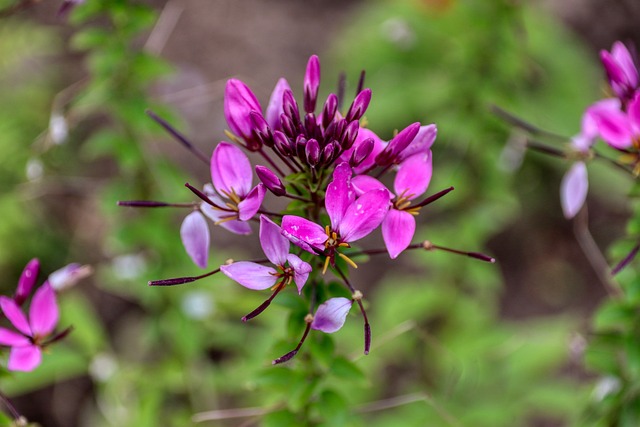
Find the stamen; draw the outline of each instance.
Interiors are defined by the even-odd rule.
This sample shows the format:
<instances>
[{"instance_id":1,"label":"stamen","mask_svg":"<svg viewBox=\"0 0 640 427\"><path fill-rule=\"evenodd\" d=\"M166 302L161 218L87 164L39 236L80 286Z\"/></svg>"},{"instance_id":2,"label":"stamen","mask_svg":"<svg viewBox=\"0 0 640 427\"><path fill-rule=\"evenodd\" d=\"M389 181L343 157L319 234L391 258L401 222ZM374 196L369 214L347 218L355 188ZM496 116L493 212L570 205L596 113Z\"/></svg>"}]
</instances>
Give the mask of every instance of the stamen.
<instances>
[{"instance_id":1,"label":"stamen","mask_svg":"<svg viewBox=\"0 0 640 427\"><path fill-rule=\"evenodd\" d=\"M329 265L330 258L328 255L325 259L324 266L323 265L322 275L324 275L325 274L327 270Z\"/></svg>"},{"instance_id":2,"label":"stamen","mask_svg":"<svg viewBox=\"0 0 640 427\"><path fill-rule=\"evenodd\" d=\"M357 269L358 267L356 263L345 255L339 252L337 252L338 255L348 263L352 267Z\"/></svg>"},{"instance_id":3,"label":"stamen","mask_svg":"<svg viewBox=\"0 0 640 427\"><path fill-rule=\"evenodd\" d=\"M227 208L225 208L218 205L214 202L204 193L191 185L188 182L184 185L189 189L197 196L202 200L213 207L223 211L231 211Z\"/></svg>"},{"instance_id":4,"label":"stamen","mask_svg":"<svg viewBox=\"0 0 640 427\"><path fill-rule=\"evenodd\" d=\"M219 272L221 268L217 268L217 269L199 276L183 277L153 281L149 281L148 284L150 286L170 286L188 283L210 276Z\"/></svg>"},{"instance_id":5,"label":"stamen","mask_svg":"<svg viewBox=\"0 0 640 427\"><path fill-rule=\"evenodd\" d=\"M228 202L226 202L225 205L230 209L236 212L239 212L239 210L237 206L232 203Z\"/></svg>"},{"instance_id":6,"label":"stamen","mask_svg":"<svg viewBox=\"0 0 640 427\"><path fill-rule=\"evenodd\" d=\"M417 208L422 207L434 202L445 195L454 190L454 186L452 186L439 192L433 195L426 198L421 202L414 206Z\"/></svg>"},{"instance_id":7,"label":"stamen","mask_svg":"<svg viewBox=\"0 0 640 427\"><path fill-rule=\"evenodd\" d=\"M119 206L131 207L144 208L167 207L177 207L192 208L197 207L197 204L191 203L171 203L155 201L133 200L129 201L118 201L117 204Z\"/></svg>"},{"instance_id":8,"label":"stamen","mask_svg":"<svg viewBox=\"0 0 640 427\"><path fill-rule=\"evenodd\" d=\"M206 155L190 142L185 137L166 121L158 116L154 112L150 110L146 110L146 114L151 117L154 121L160 125L172 136L179 142L182 144L197 157L208 165L210 164L210 159Z\"/></svg>"},{"instance_id":9,"label":"stamen","mask_svg":"<svg viewBox=\"0 0 640 427\"><path fill-rule=\"evenodd\" d=\"M244 145L238 136L237 136L230 131L226 129L225 128L224 133L229 139L235 143L240 144L238 145L244 146Z\"/></svg>"},{"instance_id":10,"label":"stamen","mask_svg":"<svg viewBox=\"0 0 640 427\"><path fill-rule=\"evenodd\" d=\"M272 361L273 366L274 365L286 362L292 359L298 352L308 335L311 328L311 323L313 319L312 315L308 314L305 318L306 326L305 330L301 339L295 349L276 359ZM311 316L311 321L308 321L309 316Z\"/></svg>"},{"instance_id":11,"label":"stamen","mask_svg":"<svg viewBox=\"0 0 640 427\"><path fill-rule=\"evenodd\" d=\"M230 216L226 217L214 222L214 225L219 225L223 223L234 220L238 220L239 217L236 215L234 216Z\"/></svg>"},{"instance_id":12,"label":"stamen","mask_svg":"<svg viewBox=\"0 0 640 427\"><path fill-rule=\"evenodd\" d=\"M258 307L254 310L245 316L240 319L244 322L247 322L261 313L270 305L272 301L279 292L285 287L283 282L276 285L277 287L271 296Z\"/></svg>"}]
</instances>

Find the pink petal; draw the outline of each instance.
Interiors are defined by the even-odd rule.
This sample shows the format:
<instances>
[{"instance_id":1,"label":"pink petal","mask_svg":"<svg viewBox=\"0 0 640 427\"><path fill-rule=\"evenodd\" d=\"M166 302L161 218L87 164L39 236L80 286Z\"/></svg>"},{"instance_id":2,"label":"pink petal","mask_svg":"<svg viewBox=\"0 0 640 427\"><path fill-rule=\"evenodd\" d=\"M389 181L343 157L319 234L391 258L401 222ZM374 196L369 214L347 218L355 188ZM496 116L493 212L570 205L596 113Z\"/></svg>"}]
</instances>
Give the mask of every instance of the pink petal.
<instances>
[{"instance_id":1,"label":"pink petal","mask_svg":"<svg viewBox=\"0 0 640 427\"><path fill-rule=\"evenodd\" d=\"M34 258L28 262L23 271L20 277L16 291L14 297L14 299L18 305L21 305L28 297L34 285L38 275L40 266L38 259Z\"/></svg>"},{"instance_id":2,"label":"pink petal","mask_svg":"<svg viewBox=\"0 0 640 427\"><path fill-rule=\"evenodd\" d=\"M564 214L567 219L573 218L579 211L585 202L588 190L588 180L586 166L583 162L576 162L568 171L563 178L560 191L561 199L561 203Z\"/></svg>"},{"instance_id":3,"label":"pink petal","mask_svg":"<svg viewBox=\"0 0 640 427\"><path fill-rule=\"evenodd\" d=\"M195 211L186 216L182 223L180 233L183 245L187 253L195 264L201 268L206 268L208 262L210 241L210 236L208 227L204 217L199 211Z\"/></svg>"},{"instance_id":4,"label":"pink petal","mask_svg":"<svg viewBox=\"0 0 640 427\"><path fill-rule=\"evenodd\" d=\"M640 135L640 93L637 93L629 104L627 112L630 122L633 128L633 131L636 136Z\"/></svg>"},{"instance_id":5,"label":"pink petal","mask_svg":"<svg viewBox=\"0 0 640 427\"><path fill-rule=\"evenodd\" d=\"M32 300L29 312L29 317L31 328L33 335L43 337L49 335L55 328L59 319L59 314L55 291L47 282L36 291Z\"/></svg>"},{"instance_id":6,"label":"pink petal","mask_svg":"<svg viewBox=\"0 0 640 427\"><path fill-rule=\"evenodd\" d=\"M288 239L282 235L280 227L264 215L260 215L260 230L259 235L262 248L268 259L275 265L282 266L286 263L289 252L290 243Z\"/></svg>"},{"instance_id":7,"label":"pink petal","mask_svg":"<svg viewBox=\"0 0 640 427\"><path fill-rule=\"evenodd\" d=\"M430 150L425 153L420 153L410 157L403 161L399 166L397 174L394 181L394 188L396 195L405 197L412 200L421 195L427 190L432 176L432 156Z\"/></svg>"},{"instance_id":8,"label":"pink petal","mask_svg":"<svg viewBox=\"0 0 640 427\"><path fill-rule=\"evenodd\" d=\"M262 290L267 289L275 285L277 281L276 275L277 271L274 268L251 262L245 261L241 261L226 265L221 265L220 270L227 276L241 285L249 289L256 290Z\"/></svg>"},{"instance_id":9,"label":"pink petal","mask_svg":"<svg viewBox=\"0 0 640 427\"><path fill-rule=\"evenodd\" d=\"M287 259L289 264L294 271L294 280L296 284L299 294L301 293L302 289L305 284L312 269L311 265L306 262L301 260L297 255L293 254L288 254Z\"/></svg>"},{"instance_id":10,"label":"pink petal","mask_svg":"<svg viewBox=\"0 0 640 427\"><path fill-rule=\"evenodd\" d=\"M22 347L14 347L12 348L9 356L7 368L11 371L24 371L28 372L34 370L41 362L42 356L40 347L33 345Z\"/></svg>"},{"instance_id":11,"label":"pink petal","mask_svg":"<svg viewBox=\"0 0 640 427\"><path fill-rule=\"evenodd\" d=\"M624 77L625 82L632 88L638 85L638 71L630 53L624 44L619 41L617 41L613 44L611 53L620 68L620 70Z\"/></svg>"},{"instance_id":12,"label":"pink petal","mask_svg":"<svg viewBox=\"0 0 640 427\"><path fill-rule=\"evenodd\" d=\"M617 98L607 98L596 102L589 106L585 111L582 117L581 126L581 133L587 138L596 138L599 134L597 119L597 115L611 111L620 111L621 107L621 101Z\"/></svg>"},{"instance_id":13,"label":"pink petal","mask_svg":"<svg viewBox=\"0 0 640 427\"><path fill-rule=\"evenodd\" d=\"M348 163L344 162L335 167L333 176L333 180L327 187L325 198L325 207L331 221L332 230L336 230L344 215L349 204L353 202L356 196L351 184L350 180L352 173L351 168Z\"/></svg>"},{"instance_id":14,"label":"pink petal","mask_svg":"<svg viewBox=\"0 0 640 427\"><path fill-rule=\"evenodd\" d=\"M378 165L385 166L396 160L398 155L403 152L416 137L420 129L420 123L416 122L408 126L397 134L388 144L384 150L376 158L376 162Z\"/></svg>"},{"instance_id":15,"label":"pink petal","mask_svg":"<svg viewBox=\"0 0 640 427\"><path fill-rule=\"evenodd\" d=\"M237 220L229 220L216 224L235 234L242 235L249 235L252 231L249 223ZM211 219L215 223L229 216L231 213L216 209L204 202L200 204L200 209L205 216Z\"/></svg>"},{"instance_id":16,"label":"pink petal","mask_svg":"<svg viewBox=\"0 0 640 427\"><path fill-rule=\"evenodd\" d=\"M0 296L0 306L5 316L13 325L17 329L25 335L32 336L32 332L26 317L14 300L4 296Z\"/></svg>"},{"instance_id":17,"label":"pink petal","mask_svg":"<svg viewBox=\"0 0 640 427\"><path fill-rule=\"evenodd\" d=\"M47 281L55 291L59 291L75 285L78 281L91 275L93 271L92 267L88 265L81 265L77 263L72 263L50 274Z\"/></svg>"},{"instance_id":18,"label":"pink petal","mask_svg":"<svg viewBox=\"0 0 640 427\"><path fill-rule=\"evenodd\" d=\"M211 173L213 185L218 193L223 194L230 194L234 191L240 198L244 198L248 194L251 189L252 184L253 172L248 158L240 148L227 142L221 142L214 150L211 161Z\"/></svg>"},{"instance_id":19,"label":"pink petal","mask_svg":"<svg viewBox=\"0 0 640 427\"><path fill-rule=\"evenodd\" d=\"M341 297L336 297L328 300L319 306L311 326L312 329L319 330L326 333L333 333L339 330L344 324L353 303L351 300Z\"/></svg>"},{"instance_id":20,"label":"pink petal","mask_svg":"<svg viewBox=\"0 0 640 427\"><path fill-rule=\"evenodd\" d=\"M265 118L272 131L281 130L280 116L283 112L283 95L286 90L291 90L291 89L286 79L280 77L271 95L265 114Z\"/></svg>"},{"instance_id":21,"label":"pink petal","mask_svg":"<svg viewBox=\"0 0 640 427\"><path fill-rule=\"evenodd\" d=\"M11 346L25 346L30 344L31 342L29 338L23 335L9 330L4 328L0 328L0 345Z\"/></svg>"},{"instance_id":22,"label":"pink petal","mask_svg":"<svg viewBox=\"0 0 640 427\"><path fill-rule=\"evenodd\" d=\"M429 125L421 126L415 138L399 156L399 160L402 161L407 158L416 154L429 152L437 136L437 128L435 124L431 124Z\"/></svg>"},{"instance_id":23,"label":"pink petal","mask_svg":"<svg viewBox=\"0 0 640 427\"><path fill-rule=\"evenodd\" d=\"M374 132L366 128L360 128L354 144L350 149L345 151L340 157L340 161L348 162L354 150L367 139L371 138L374 142L373 150L371 152L360 165L353 168L355 174L360 174L366 171L374 165L376 156L385 149L385 144Z\"/></svg>"},{"instance_id":24,"label":"pink petal","mask_svg":"<svg viewBox=\"0 0 640 427\"><path fill-rule=\"evenodd\" d=\"M244 200L241 201L238 205L238 213L240 221L248 221L254 217L258 212L264 199L265 193L265 189L264 184L260 183L251 190Z\"/></svg>"},{"instance_id":25,"label":"pink petal","mask_svg":"<svg viewBox=\"0 0 640 427\"><path fill-rule=\"evenodd\" d=\"M282 234L290 240L294 244L307 251L316 254L314 248L324 251L324 244L328 238L324 228L317 224L301 217L290 215L284 215L282 222Z\"/></svg>"},{"instance_id":26,"label":"pink petal","mask_svg":"<svg viewBox=\"0 0 640 427\"><path fill-rule=\"evenodd\" d=\"M619 111L600 111L594 114L594 117L597 123L600 134L604 141L613 147L619 149L624 149L630 147L632 143L632 130L627 116L623 113Z\"/></svg>"},{"instance_id":27,"label":"pink petal","mask_svg":"<svg viewBox=\"0 0 640 427\"><path fill-rule=\"evenodd\" d=\"M346 242L350 242L358 240L366 236L379 226L386 215L390 205L388 191L379 189L366 193L349 205L342 221L339 226L339 231L342 241Z\"/></svg>"},{"instance_id":28,"label":"pink petal","mask_svg":"<svg viewBox=\"0 0 640 427\"><path fill-rule=\"evenodd\" d=\"M382 235L388 252L391 259L394 259L409 246L414 235L416 226L415 218L407 212L394 209L390 209L381 226Z\"/></svg>"},{"instance_id":29,"label":"pink petal","mask_svg":"<svg viewBox=\"0 0 640 427\"><path fill-rule=\"evenodd\" d=\"M231 131L237 135L244 137L250 137L253 123L250 117L250 112L255 111L261 113L262 110L258 100L248 86L241 81L236 79L230 79L227 83L225 88L224 105L224 114Z\"/></svg>"},{"instance_id":30,"label":"pink petal","mask_svg":"<svg viewBox=\"0 0 640 427\"><path fill-rule=\"evenodd\" d=\"M391 200L396 196L390 191L378 180L368 175L356 175L351 181L354 189L357 196L360 196L370 191L379 189L387 191Z\"/></svg>"}]
</instances>

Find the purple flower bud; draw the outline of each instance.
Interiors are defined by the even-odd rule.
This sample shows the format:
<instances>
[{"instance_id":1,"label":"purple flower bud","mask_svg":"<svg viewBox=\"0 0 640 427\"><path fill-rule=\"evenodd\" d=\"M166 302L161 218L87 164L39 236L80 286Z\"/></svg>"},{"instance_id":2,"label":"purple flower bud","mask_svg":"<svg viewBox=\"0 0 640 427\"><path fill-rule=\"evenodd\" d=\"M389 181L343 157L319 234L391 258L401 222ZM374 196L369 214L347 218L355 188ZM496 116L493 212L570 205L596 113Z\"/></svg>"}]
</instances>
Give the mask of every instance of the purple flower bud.
<instances>
[{"instance_id":1,"label":"purple flower bud","mask_svg":"<svg viewBox=\"0 0 640 427\"><path fill-rule=\"evenodd\" d=\"M346 119L347 121L358 120L363 116L368 106L371 99L371 90L367 88L363 90L359 93L354 100L347 114Z\"/></svg>"},{"instance_id":2,"label":"purple flower bud","mask_svg":"<svg viewBox=\"0 0 640 427\"><path fill-rule=\"evenodd\" d=\"M355 147L349 162L351 167L356 167L360 165L371 153L374 147L375 143L373 138L367 138Z\"/></svg>"},{"instance_id":3,"label":"purple flower bud","mask_svg":"<svg viewBox=\"0 0 640 427\"><path fill-rule=\"evenodd\" d=\"M254 168L259 179L265 186L265 187L275 195L279 197L287 193L282 181L276 176L277 175L265 166L258 165Z\"/></svg>"},{"instance_id":4,"label":"purple flower bud","mask_svg":"<svg viewBox=\"0 0 640 427\"><path fill-rule=\"evenodd\" d=\"M261 112L262 110L258 100L248 86L241 81L236 79L230 79L227 83L225 88L224 105L224 114L230 129L234 133L246 139L251 137L251 132L253 124L250 118L250 111L256 111Z\"/></svg>"},{"instance_id":5,"label":"purple flower bud","mask_svg":"<svg viewBox=\"0 0 640 427\"><path fill-rule=\"evenodd\" d=\"M305 124L304 122L306 134L309 137L317 138L321 136L321 132L317 124L317 119L313 113L305 114Z\"/></svg>"},{"instance_id":6,"label":"purple flower bud","mask_svg":"<svg viewBox=\"0 0 640 427\"><path fill-rule=\"evenodd\" d=\"M335 140L333 140L323 148L321 158L321 162L324 164L329 164L339 155L340 149L340 144Z\"/></svg>"},{"instance_id":7,"label":"purple flower bud","mask_svg":"<svg viewBox=\"0 0 640 427\"><path fill-rule=\"evenodd\" d=\"M250 115L253 125L253 132L256 140L268 147L273 147L273 136L270 128L267 122L260 112L252 111L251 110Z\"/></svg>"},{"instance_id":8,"label":"purple flower bud","mask_svg":"<svg viewBox=\"0 0 640 427\"><path fill-rule=\"evenodd\" d=\"M306 157L306 151L307 139L305 138L301 135L300 134L296 140L295 145L296 155L303 161Z\"/></svg>"},{"instance_id":9,"label":"purple flower bud","mask_svg":"<svg viewBox=\"0 0 640 427\"><path fill-rule=\"evenodd\" d=\"M352 147L357 137L360 128L358 120L355 120L348 124L344 132L342 139L342 147L346 150Z\"/></svg>"},{"instance_id":10,"label":"purple flower bud","mask_svg":"<svg viewBox=\"0 0 640 427\"><path fill-rule=\"evenodd\" d=\"M317 56L313 55L309 59L304 79L304 108L307 113L313 113L315 110L320 80L320 64Z\"/></svg>"},{"instance_id":11,"label":"purple flower bud","mask_svg":"<svg viewBox=\"0 0 640 427\"><path fill-rule=\"evenodd\" d=\"M420 129L420 123L416 122L408 126L397 134L388 144L384 150L376 156L375 162L380 166L387 166L394 162L399 154L414 140Z\"/></svg>"},{"instance_id":12,"label":"purple flower bud","mask_svg":"<svg viewBox=\"0 0 640 427\"><path fill-rule=\"evenodd\" d=\"M337 111L338 101L337 96L333 93L328 96L323 108L322 115L322 126L326 129L335 117Z\"/></svg>"},{"instance_id":13,"label":"purple flower bud","mask_svg":"<svg viewBox=\"0 0 640 427\"><path fill-rule=\"evenodd\" d=\"M307 141L306 148L306 155L307 163L311 166L316 166L320 159L320 145L316 139L311 139Z\"/></svg>"},{"instance_id":14,"label":"purple flower bud","mask_svg":"<svg viewBox=\"0 0 640 427\"><path fill-rule=\"evenodd\" d=\"M285 134L291 138L295 138L296 137L298 133L296 127L296 126L293 121L290 117L283 113L280 117L282 130Z\"/></svg>"},{"instance_id":15,"label":"purple flower bud","mask_svg":"<svg viewBox=\"0 0 640 427\"><path fill-rule=\"evenodd\" d=\"M50 274L48 278L48 282L55 291L60 291L75 285L80 280L89 276L93 273L93 268L88 265L81 265L76 263L72 263Z\"/></svg>"},{"instance_id":16,"label":"purple flower bud","mask_svg":"<svg viewBox=\"0 0 640 427\"><path fill-rule=\"evenodd\" d=\"M17 305L21 305L28 297L37 279L40 266L38 258L34 258L27 263L19 279L17 288L13 298Z\"/></svg>"},{"instance_id":17,"label":"purple flower bud","mask_svg":"<svg viewBox=\"0 0 640 427\"><path fill-rule=\"evenodd\" d=\"M300 120L299 108L293 94L291 90L285 90L283 96L283 110L284 114L290 118L296 127L301 123Z\"/></svg>"},{"instance_id":18,"label":"purple flower bud","mask_svg":"<svg viewBox=\"0 0 640 427\"><path fill-rule=\"evenodd\" d=\"M289 85L285 78L280 78L272 94L268 105L265 112L265 118L269 126L273 130L281 130L281 126L279 120L280 116L283 112L283 94L285 90L291 90Z\"/></svg>"},{"instance_id":19,"label":"purple flower bud","mask_svg":"<svg viewBox=\"0 0 640 427\"><path fill-rule=\"evenodd\" d=\"M279 153L286 157L290 157L292 154L292 152L289 140L284 133L279 131L275 131L273 135L274 137L274 146Z\"/></svg>"}]
</instances>

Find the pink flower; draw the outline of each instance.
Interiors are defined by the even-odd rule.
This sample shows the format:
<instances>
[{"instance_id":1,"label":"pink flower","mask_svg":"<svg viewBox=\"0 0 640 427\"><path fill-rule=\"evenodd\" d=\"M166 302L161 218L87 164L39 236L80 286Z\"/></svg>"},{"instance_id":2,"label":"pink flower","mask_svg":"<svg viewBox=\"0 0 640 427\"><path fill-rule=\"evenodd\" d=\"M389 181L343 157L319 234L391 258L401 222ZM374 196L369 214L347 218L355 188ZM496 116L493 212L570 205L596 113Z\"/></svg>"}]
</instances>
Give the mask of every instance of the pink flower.
<instances>
[{"instance_id":1,"label":"pink flower","mask_svg":"<svg viewBox=\"0 0 640 427\"><path fill-rule=\"evenodd\" d=\"M358 240L369 234L380 225L386 215L389 208L389 198L388 191L381 189L376 189L367 192L358 197L351 183L351 168L348 163L342 163L334 169L333 181L327 187L325 198L325 208L330 219L330 226L323 227L302 217L285 215L282 222L282 233L292 242L303 249L312 253L324 253L327 257L327 262L334 263L336 253L353 265L352 261L336 250L341 247L349 247L351 242Z\"/></svg>"},{"instance_id":2,"label":"pink flower","mask_svg":"<svg viewBox=\"0 0 640 427\"><path fill-rule=\"evenodd\" d=\"M600 51L600 56L611 87L617 97L624 101L630 99L633 95L639 84L639 79L638 70L630 53L623 43L616 41L612 47L611 52L604 50Z\"/></svg>"},{"instance_id":3,"label":"pink flower","mask_svg":"<svg viewBox=\"0 0 640 427\"><path fill-rule=\"evenodd\" d=\"M0 295L0 307L6 317L13 325L17 332L4 328L0 328L0 344L11 347L8 364L8 369L12 371L32 371L41 363L42 355L42 348L47 345L46 338L53 332L58 321L59 316L55 293L51 286L46 281L34 294L29 311L29 318L24 314L14 300Z\"/></svg>"},{"instance_id":4,"label":"pink flower","mask_svg":"<svg viewBox=\"0 0 640 427\"><path fill-rule=\"evenodd\" d=\"M241 261L221 266L220 270L230 278L246 288L256 290L264 290L276 286L274 294L259 309L244 317L245 321L257 315L265 309L278 292L291 282L295 282L299 294L307 280L312 268L308 263L301 260L297 255L289 253L290 241L282 235L280 227L262 214L260 220L260 240L263 251L269 260L276 268L269 266L247 261Z\"/></svg>"},{"instance_id":5,"label":"pink flower","mask_svg":"<svg viewBox=\"0 0 640 427\"><path fill-rule=\"evenodd\" d=\"M612 147L622 151L632 148L638 149L640 146L640 93L636 94L628 105L626 113L618 109L600 109L592 113L596 122L599 133L603 140Z\"/></svg>"}]
</instances>

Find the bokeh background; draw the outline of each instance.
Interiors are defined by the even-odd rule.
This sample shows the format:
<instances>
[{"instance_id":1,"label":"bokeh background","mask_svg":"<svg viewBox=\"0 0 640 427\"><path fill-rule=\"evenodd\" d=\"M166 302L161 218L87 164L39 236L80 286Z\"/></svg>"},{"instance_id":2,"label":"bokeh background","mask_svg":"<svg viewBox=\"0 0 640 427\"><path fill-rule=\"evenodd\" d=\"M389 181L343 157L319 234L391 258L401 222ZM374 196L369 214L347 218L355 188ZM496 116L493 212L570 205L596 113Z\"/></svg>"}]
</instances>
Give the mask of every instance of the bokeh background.
<instances>
[{"instance_id":1,"label":"bokeh background","mask_svg":"<svg viewBox=\"0 0 640 427\"><path fill-rule=\"evenodd\" d=\"M318 404L326 425L413 426L541 426L590 425L583 409L598 401L601 379L584 358L591 316L606 294L601 264L578 242L587 220L595 243L609 259L608 244L625 234L627 179L597 165L590 169L589 216L570 222L562 217L557 189L568 162L523 150L523 134L493 112L496 105L538 126L568 138L555 141L561 149L578 130L584 107L603 96L604 84L597 53L617 40L640 43L640 3L633 1L402 0L398 1L194 0L88 0L66 17L56 16L61 1L0 1L0 10L12 11L0 18L0 269L3 293L11 294L25 262L38 256L46 274L71 261L93 265L95 274L61 296L62 324L76 328L65 342L52 348L37 372L0 377L0 389L30 421L46 426L191 426L193 413L236 408L271 408L245 417L208 421L201 425L297 425L274 396L288 394L291 413L312 393L295 382L289 368L270 368L270 361L289 343L288 298L248 325L238 320L263 299L220 276L173 288L148 288L148 280L199 274L180 245L179 227L184 211L119 208L116 200L146 199L183 202L193 200L184 183L208 183L208 168L166 135L144 112L148 107L167 118L207 154L224 137L223 94L226 79L236 76L250 85L264 106L277 79L283 75L299 95L308 56L318 53L322 64L322 93L334 92L340 71L347 73L347 90L353 92L361 69L374 96L366 116L370 127L385 139L415 120L438 125L431 193L452 185L456 191L421 213L419 237L447 246L489 253L499 260L494 266L442 253L407 253L394 263L382 256L361 267L352 278L367 295L374 334L373 353L361 358L361 327L355 318L334 338L337 351L356 362L358 370L334 365L336 395L324 395ZM258 255L257 243L212 228L213 250L209 265ZM321 337L307 350L322 358ZM373 237L366 244L381 245L381 237Z\"/></svg>"}]
</instances>

